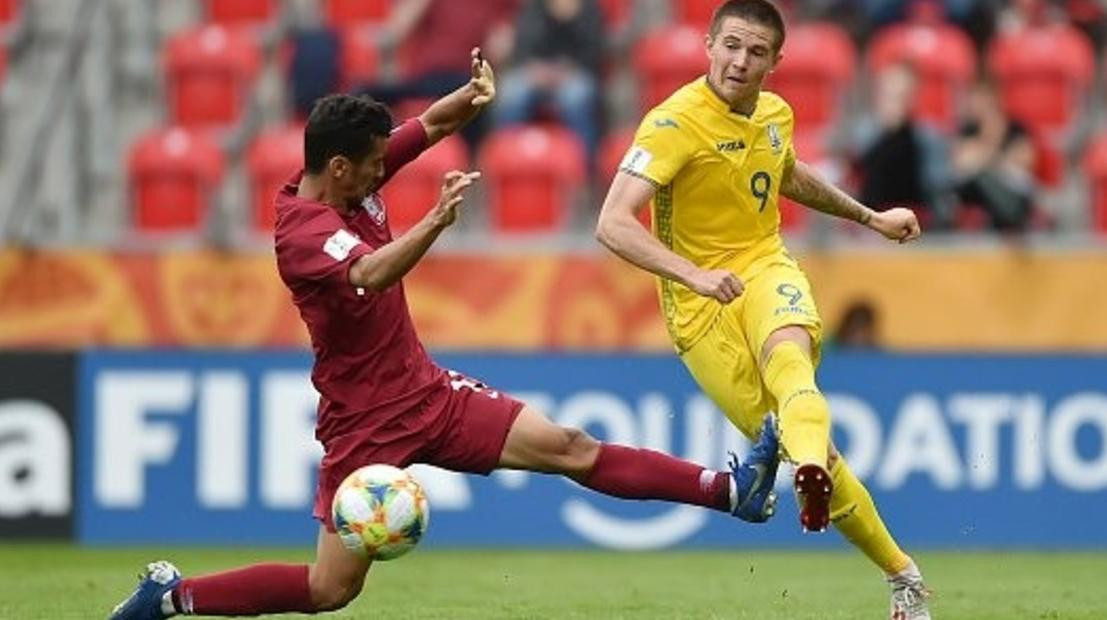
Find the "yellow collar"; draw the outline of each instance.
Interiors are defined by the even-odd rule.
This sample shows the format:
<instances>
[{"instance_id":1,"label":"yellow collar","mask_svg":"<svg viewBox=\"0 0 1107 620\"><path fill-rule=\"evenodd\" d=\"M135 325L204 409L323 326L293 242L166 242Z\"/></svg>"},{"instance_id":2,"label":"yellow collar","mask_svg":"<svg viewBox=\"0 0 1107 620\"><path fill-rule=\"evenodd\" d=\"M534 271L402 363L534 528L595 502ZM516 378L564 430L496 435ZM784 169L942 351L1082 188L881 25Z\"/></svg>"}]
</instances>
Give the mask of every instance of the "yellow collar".
<instances>
[{"instance_id":1,"label":"yellow collar","mask_svg":"<svg viewBox=\"0 0 1107 620\"><path fill-rule=\"evenodd\" d=\"M702 100L712 109L724 115L729 116L733 115L750 121L756 113L756 104L753 112L748 115L741 113L730 108L729 104L718 95L709 85L706 75L696 82L694 87Z\"/></svg>"}]
</instances>

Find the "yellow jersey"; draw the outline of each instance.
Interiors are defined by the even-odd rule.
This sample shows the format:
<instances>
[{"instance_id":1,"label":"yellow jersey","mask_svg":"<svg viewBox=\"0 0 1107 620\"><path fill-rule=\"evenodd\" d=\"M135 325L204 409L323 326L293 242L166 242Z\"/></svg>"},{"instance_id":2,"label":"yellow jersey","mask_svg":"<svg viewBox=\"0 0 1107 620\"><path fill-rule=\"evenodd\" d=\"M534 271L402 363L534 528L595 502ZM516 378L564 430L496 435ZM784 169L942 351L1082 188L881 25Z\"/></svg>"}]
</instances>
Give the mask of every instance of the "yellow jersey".
<instances>
[{"instance_id":1,"label":"yellow jersey","mask_svg":"<svg viewBox=\"0 0 1107 620\"><path fill-rule=\"evenodd\" d=\"M795 164L792 140L794 119L790 106L778 95L762 90L751 117L734 111L701 78L679 89L645 116L619 169L654 184L657 190L651 203L654 234L671 250L704 269L729 269L747 280L775 258L785 256L780 233L779 188L783 174ZM722 306L716 300L701 296L672 280L658 279L664 319L678 351L686 351L709 329Z\"/></svg>"}]
</instances>

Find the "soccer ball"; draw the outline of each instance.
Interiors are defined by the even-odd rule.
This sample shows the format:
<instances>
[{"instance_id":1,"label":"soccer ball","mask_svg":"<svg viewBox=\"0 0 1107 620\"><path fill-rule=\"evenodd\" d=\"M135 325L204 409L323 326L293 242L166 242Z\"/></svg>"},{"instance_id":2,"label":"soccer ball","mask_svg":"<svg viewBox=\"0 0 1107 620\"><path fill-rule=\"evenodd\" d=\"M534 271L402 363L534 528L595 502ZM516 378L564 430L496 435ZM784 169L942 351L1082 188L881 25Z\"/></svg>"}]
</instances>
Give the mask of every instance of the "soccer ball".
<instances>
[{"instance_id":1,"label":"soccer ball","mask_svg":"<svg viewBox=\"0 0 1107 620\"><path fill-rule=\"evenodd\" d=\"M392 560L405 554L417 544L426 530L429 520L429 506L423 487L407 472L391 465L376 464L358 468L344 480L336 491L332 506L333 521L338 534L346 547L357 554L376 560Z\"/></svg>"}]
</instances>

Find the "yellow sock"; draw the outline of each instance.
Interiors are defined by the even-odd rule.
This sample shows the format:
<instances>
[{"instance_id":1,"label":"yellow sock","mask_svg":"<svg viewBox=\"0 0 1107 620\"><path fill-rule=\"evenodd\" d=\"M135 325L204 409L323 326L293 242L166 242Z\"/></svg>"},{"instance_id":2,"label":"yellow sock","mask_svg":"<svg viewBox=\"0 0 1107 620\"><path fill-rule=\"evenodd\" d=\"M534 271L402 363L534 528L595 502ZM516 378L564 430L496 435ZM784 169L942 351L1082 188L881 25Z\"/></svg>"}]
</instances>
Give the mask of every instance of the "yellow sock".
<instances>
[{"instance_id":1,"label":"yellow sock","mask_svg":"<svg viewBox=\"0 0 1107 620\"><path fill-rule=\"evenodd\" d=\"M842 458L838 458L830 471L833 484L830 508L830 519L837 529L852 543L887 574L893 574L905 569L911 560L899 547L891 536L879 515L869 492L853 473Z\"/></svg>"},{"instance_id":2,"label":"yellow sock","mask_svg":"<svg viewBox=\"0 0 1107 620\"><path fill-rule=\"evenodd\" d=\"M777 412L779 418L782 444L789 458L798 464L817 463L826 468L830 435L830 414L827 402L816 386L813 365L809 357L797 343L786 341L778 344L771 350L763 372L764 382L778 403Z\"/></svg>"}]
</instances>

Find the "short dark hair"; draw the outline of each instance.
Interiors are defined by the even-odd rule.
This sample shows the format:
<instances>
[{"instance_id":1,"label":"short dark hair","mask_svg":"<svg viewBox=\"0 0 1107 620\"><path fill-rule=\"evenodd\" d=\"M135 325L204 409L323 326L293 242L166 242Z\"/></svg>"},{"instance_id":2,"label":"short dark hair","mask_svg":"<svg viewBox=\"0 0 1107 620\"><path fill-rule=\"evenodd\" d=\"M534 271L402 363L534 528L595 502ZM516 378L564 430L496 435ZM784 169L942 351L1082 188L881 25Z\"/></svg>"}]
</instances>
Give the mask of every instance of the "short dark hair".
<instances>
[{"instance_id":1,"label":"short dark hair","mask_svg":"<svg viewBox=\"0 0 1107 620\"><path fill-rule=\"evenodd\" d=\"M367 156L372 149L374 137L388 137L392 129L393 119L386 106L365 95L331 94L317 100L309 116L304 132L304 153L305 171L311 174L319 174L333 156L342 155L355 162Z\"/></svg>"},{"instance_id":2,"label":"short dark hair","mask_svg":"<svg viewBox=\"0 0 1107 620\"><path fill-rule=\"evenodd\" d=\"M716 8L711 19L709 34L713 38L719 34L722 22L725 18L736 17L770 27L778 33L775 48L778 52L783 45L786 31L783 16L779 9L770 0L728 0Z\"/></svg>"}]
</instances>

